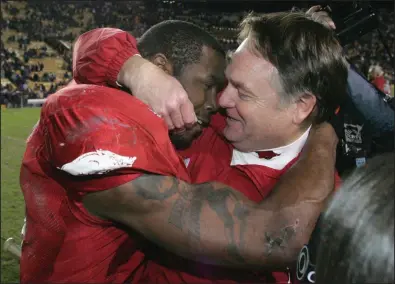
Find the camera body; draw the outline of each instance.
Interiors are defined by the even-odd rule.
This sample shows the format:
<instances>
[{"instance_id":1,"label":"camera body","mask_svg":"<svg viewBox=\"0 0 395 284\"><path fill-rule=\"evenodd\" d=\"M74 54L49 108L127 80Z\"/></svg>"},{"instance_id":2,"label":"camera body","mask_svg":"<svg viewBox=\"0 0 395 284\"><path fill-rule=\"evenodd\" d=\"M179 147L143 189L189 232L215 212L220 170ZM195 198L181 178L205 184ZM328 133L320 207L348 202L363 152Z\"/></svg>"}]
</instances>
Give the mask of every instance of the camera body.
<instances>
[{"instance_id":1,"label":"camera body","mask_svg":"<svg viewBox=\"0 0 395 284\"><path fill-rule=\"evenodd\" d=\"M332 11L333 11L332 18L336 24L336 33L342 45L346 45L358 39L364 35L374 30L379 28L379 20L376 12L372 8L369 1L354 1L346 3L338 2L328 3L332 1L328 1L326 5L330 5ZM323 10L327 9L327 6L324 6Z\"/></svg>"}]
</instances>

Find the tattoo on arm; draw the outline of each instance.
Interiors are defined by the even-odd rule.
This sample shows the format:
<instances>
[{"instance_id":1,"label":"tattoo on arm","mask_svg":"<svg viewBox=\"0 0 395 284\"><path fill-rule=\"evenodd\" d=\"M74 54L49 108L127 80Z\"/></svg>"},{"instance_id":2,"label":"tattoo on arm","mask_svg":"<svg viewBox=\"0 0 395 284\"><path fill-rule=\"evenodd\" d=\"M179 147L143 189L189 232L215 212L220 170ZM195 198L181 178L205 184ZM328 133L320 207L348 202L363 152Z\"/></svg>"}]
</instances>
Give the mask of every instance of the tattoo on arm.
<instances>
[{"instance_id":1,"label":"tattoo on arm","mask_svg":"<svg viewBox=\"0 0 395 284\"><path fill-rule=\"evenodd\" d=\"M220 221L226 232L224 232L227 242L227 258L231 263L244 264L248 264L248 260L246 260L242 253L246 245L250 241L245 237L250 225L248 221L251 211L255 207L248 201L240 197L232 188L214 183L209 183L193 185L194 189L191 191L191 185L172 177L154 176L150 175L141 177L133 182L134 184L138 183L136 194L143 199L161 201L176 197L172 205L168 219L168 223L173 225L178 229L188 234L188 238L194 242L202 242L201 230L205 225L205 221L201 219L204 211L208 209L212 210ZM286 249L288 244L295 235L297 226L288 226L277 232L266 232L262 225L261 245L264 252L263 258L270 256L276 251Z\"/></svg>"},{"instance_id":2,"label":"tattoo on arm","mask_svg":"<svg viewBox=\"0 0 395 284\"><path fill-rule=\"evenodd\" d=\"M273 236L273 234L268 232L265 232L264 242L266 246L267 250L265 250L265 256L270 256L276 247L284 249L286 248L286 244L294 235L295 237L296 228L297 224L293 226L288 226L280 230L280 236L276 237L277 236Z\"/></svg>"},{"instance_id":3,"label":"tattoo on arm","mask_svg":"<svg viewBox=\"0 0 395 284\"><path fill-rule=\"evenodd\" d=\"M144 199L148 199L153 200L162 201L171 197L178 193L178 190L180 185L180 181L174 178L168 179L158 178L154 176L143 176L136 180L140 186L137 186L136 195Z\"/></svg>"}]
</instances>

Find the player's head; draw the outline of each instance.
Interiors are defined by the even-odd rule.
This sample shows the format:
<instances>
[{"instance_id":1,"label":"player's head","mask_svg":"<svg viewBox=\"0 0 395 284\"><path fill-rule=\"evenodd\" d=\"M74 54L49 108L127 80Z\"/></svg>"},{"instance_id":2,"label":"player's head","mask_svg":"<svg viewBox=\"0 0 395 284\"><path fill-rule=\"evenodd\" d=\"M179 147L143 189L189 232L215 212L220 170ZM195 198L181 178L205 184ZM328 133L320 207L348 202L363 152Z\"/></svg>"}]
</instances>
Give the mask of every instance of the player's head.
<instances>
[{"instance_id":1,"label":"player's head","mask_svg":"<svg viewBox=\"0 0 395 284\"><path fill-rule=\"evenodd\" d=\"M200 124L195 125L189 129L170 133L170 137L177 148L187 148L191 143L202 132L202 127L208 125L211 115L217 110L216 99L217 93L224 87L225 83L224 69L226 64L224 52L217 40L211 35L194 24L182 21L170 20L159 23L152 27L139 39L138 48L142 56L148 59L168 73L178 79L188 94L190 99L194 106L196 114L199 120Z\"/></svg>"},{"instance_id":2,"label":"player's head","mask_svg":"<svg viewBox=\"0 0 395 284\"><path fill-rule=\"evenodd\" d=\"M320 246L318 250L316 273L316 283L325 284L337 283L341 284L356 283L393 283L394 279L394 179L394 153L387 153L369 160L366 166L358 169L349 177L331 201L322 219L320 234Z\"/></svg>"},{"instance_id":3,"label":"player's head","mask_svg":"<svg viewBox=\"0 0 395 284\"><path fill-rule=\"evenodd\" d=\"M241 44L232 56L231 61L226 70L226 76L229 83L219 99L220 106L226 109L228 117L226 127L224 131L225 137L237 148L242 151L252 151L279 147L291 143L305 131L311 123L325 120L332 114L346 93L347 75L346 61L342 55L342 49L331 30L308 18L305 14L284 12L256 16L250 15L242 22L240 36Z\"/></svg>"}]
</instances>

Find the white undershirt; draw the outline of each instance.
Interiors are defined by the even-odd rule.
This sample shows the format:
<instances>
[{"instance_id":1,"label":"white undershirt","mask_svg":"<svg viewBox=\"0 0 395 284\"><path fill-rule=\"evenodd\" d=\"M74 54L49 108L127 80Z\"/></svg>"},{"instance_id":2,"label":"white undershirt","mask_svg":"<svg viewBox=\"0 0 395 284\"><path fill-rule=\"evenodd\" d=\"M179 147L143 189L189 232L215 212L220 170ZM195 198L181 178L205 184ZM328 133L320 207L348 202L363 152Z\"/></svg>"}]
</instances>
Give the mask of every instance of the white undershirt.
<instances>
[{"instance_id":1,"label":"white undershirt","mask_svg":"<svg viewBox=\"0 0 395 284\"><path fill-rule=\"evenodd\" d=\"M259 151L271 151L280 155L269 159L260 158L256 152L241 152L234 148L231 161L231 166L240 165L261 165L275 169L280 170L284 168L290 162L300 153L305 144L311 128L311 125L298 139L291 143L287 145L281 147L263 150Z\"/></svg>"}]
</instances>

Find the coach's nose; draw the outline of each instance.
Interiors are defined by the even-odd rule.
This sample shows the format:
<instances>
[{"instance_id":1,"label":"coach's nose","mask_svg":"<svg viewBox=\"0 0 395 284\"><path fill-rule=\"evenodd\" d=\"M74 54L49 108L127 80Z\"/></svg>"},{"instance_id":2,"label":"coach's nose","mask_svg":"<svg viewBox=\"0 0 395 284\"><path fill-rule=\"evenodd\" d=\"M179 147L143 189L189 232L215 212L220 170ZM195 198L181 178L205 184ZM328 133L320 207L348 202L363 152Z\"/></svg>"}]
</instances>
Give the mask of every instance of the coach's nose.
<instances>
[{"instance_id":1,"label":"coach's nose","mask_svg":"<svg viewBox=\"0 0 395 284\"><path fill-rule=\"evenodd\" d=\"M219 106L223 108L231 108L235 107L237 94L237 89L234 87L229 83L220 95L219 100Z\"/></svg>"}]
</instances>

